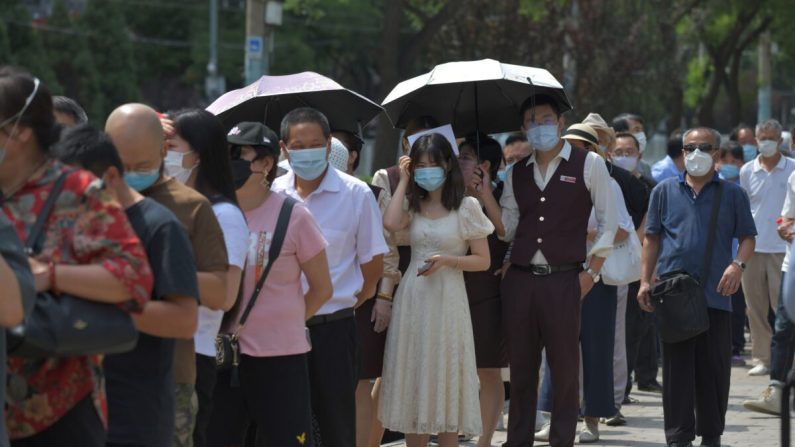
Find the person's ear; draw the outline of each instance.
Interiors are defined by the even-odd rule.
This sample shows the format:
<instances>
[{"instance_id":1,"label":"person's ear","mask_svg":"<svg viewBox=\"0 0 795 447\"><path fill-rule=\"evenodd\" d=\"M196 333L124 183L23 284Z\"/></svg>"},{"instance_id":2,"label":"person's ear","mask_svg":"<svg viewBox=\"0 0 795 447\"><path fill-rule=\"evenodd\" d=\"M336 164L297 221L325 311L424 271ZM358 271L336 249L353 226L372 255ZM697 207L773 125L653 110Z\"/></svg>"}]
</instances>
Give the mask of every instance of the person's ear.
<instances>
[{"instance_id":1,"label":"person's ear","mask_svg":"<svg viewBox=\"0 0 795 447\"><path fill-rule=\"evenodd\" d=\"M565 116L564 118L561 114L558 118L559 123L558 126L558 131L562 133L565 128L566 123Z\"/></svg>"},{"instance_id":2,"label":"person's ear","mask_svg":"<svg viewBox=\"0 0 795 447\"><path fill-rule=\"evenodd\" d=\"M491 172L491 161L489 160L482 160L480 164L481 170L485 172Z\"/></svg>"},{"instance_id":3,"label":"person's ear","mask_svg":"<svg viewBox=\"0 0 795 447\"><path fill-rule=\"evenodd\" d=\"M103 182L106 186L106 188L114 190L119 187L119 182L124 182L123 177L115 166L110 166L105 172L102 177Z\"/></svg>"},{"instance_id":4,"label":"person's ear","mask_svg":"<svg viewBox=\"0 0 795 447\"><path fill-rule=\"evenodd\" d=\"M22 143L26 143L30 141L34 134L32 128L25 126L21 126L17 126L16 136L17 140Z\"/></svg>"}]
</instances>

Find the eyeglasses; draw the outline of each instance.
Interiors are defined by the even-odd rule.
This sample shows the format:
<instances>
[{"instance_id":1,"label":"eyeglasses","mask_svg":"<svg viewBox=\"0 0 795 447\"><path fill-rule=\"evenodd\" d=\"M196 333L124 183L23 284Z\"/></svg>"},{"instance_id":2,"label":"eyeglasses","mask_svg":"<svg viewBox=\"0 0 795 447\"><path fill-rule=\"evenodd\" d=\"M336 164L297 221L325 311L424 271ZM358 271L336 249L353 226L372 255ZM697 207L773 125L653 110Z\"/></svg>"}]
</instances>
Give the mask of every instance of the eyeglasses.
<instances>
[{"instance_id":1,"label":"eyeglasses","mask_svg":"<svg viewBox=\"0 0 795 447\"><path fill-rule=\"evenodd\" d=\"M702 152L711 152L713 149L713 145L708 143L703 143L699 144L687 144L682 147L685 152L694 152L695 150L699 150Z\"/></svg>"},{"instance_id":2,"label":"eyeglasses","mask_svg":"<svg viewBox=\"0 0 795 447\"><path fill-rule=\"evenodd\" d=\"M19 112L0 123L0 128L5 126L19 117L21 117L30 105L36 94L38 90L40 85L40 81L38 78L34 78L34 88L30 95L26 99L22 109Z\"/></svg>"}]
</instances>

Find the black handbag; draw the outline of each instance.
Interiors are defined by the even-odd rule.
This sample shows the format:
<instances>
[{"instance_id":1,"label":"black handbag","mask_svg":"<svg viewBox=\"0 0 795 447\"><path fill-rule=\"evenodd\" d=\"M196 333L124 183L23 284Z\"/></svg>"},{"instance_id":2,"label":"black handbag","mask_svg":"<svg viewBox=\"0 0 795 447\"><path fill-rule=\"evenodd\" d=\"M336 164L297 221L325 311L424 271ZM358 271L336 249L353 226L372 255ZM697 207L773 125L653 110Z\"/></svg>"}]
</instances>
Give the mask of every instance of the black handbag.
<instances>
[{"instance_id":1,"label":"black handbag","mask_svg":"<svg viewBox=\"0 0 795 447\"><path fill-rule=\"evenodd\" d=\"M240 334L251 311L265 283L267 277L275 261L279 256L286 234L293 208L296 202L293 198L287 197L282 204L268 254L268 261L241 316L235 331L230 333L219 333L216 337L215 343L216 349L216 366L218 370L225 370L232 369L232 385L236 387L238 383L237 368L240 362L240 351L239 342Z\"/></svg>"},{"instance_id":2,"label":"black handbag","mask_svg":"<svg viewBox=\"0 0 795 447\"><path fill-rule=\"evenodd\" d=\"M708 237L701 276L697 279L687 272L681 271L671 272L660 277L658 281L652 288L650 295L655 304L655 314L661 339L666 343L678 343L695 337L709 329L709 318L705 291L716 233L716 226L723 186L719 181L714 194L710 220Z\"/></svg>"},{"instance_id":3,"label":"black handbag","mask_svg":"<svg viewBox=\"0 0 795 447\"><path fill-rule=\"evenodd\" d=\"M12 355L31 358L67 357L100 354L114 354L129 351L136 347L138 333L130 316L116 305L96 302L83 299L65 294L55 295L49 292L38 293L31 312L20 325L7 330L7 352ZM66 180L71 171L62 174L55 183L27 238L26 247L29 256L35 256L41 252L44 240L45 226Z\"/></svg>"}]
</instances>

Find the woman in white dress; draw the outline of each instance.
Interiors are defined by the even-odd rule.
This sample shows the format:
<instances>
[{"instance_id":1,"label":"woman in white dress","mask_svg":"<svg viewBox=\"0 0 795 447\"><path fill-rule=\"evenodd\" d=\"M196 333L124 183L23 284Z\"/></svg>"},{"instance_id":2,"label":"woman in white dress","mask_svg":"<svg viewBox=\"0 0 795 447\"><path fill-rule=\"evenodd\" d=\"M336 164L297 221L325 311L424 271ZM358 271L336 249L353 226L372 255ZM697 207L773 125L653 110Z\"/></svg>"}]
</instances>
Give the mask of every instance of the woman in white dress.
<instances>
[{"instance_id":1,"label":"woman in white dress","mask_svg":"<svg viewBox=\"0 0 795 447\"><path fill-rule=\"evenodd\" d=\"M386 428L405 433L408 447L426 446L430 434L439 434L439 446L458 446L458 434L477 435L482 431L478 395L478 382L471 319L462 271L484 271L490 266L487 238L494 228L476 199L464 196L463 177L449 142L439 134L430 134L417 139L408 156L400 157L400 181L384 217L385 229L395 232L409 228L412 253L411 262L395 296L392 322L386 344L379 417ZM409 199L409 210L402 206L407 195Z\"/></svg>"}]
</instances>

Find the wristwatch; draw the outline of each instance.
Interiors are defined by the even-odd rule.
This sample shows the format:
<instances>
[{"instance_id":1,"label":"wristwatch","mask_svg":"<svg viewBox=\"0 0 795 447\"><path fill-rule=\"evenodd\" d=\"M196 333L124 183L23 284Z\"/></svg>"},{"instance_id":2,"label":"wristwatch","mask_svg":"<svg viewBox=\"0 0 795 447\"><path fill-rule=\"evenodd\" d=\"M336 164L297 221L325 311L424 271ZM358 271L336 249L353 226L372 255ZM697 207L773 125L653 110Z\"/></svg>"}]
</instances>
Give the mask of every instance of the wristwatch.
<instances>
[{"instance_id":1,"label":"wristwatch","mask_svg":"<svg viewBox=\"0 0 795 447\"><path fill-rule=\"evenodd\" d=\"M585 272L592 277L594 284L600 282L601 278L601 277L600 273L596 272L595 272L589 267Z\"/></svg>"},{"instance_id":2,"label":"wristwatch","mask_svg":"<svg viewBox=\"0 0 795 447\"><path fill-rule=\"evenodd\" d=\"M737 259L736 259L732 261L733 264L737 266L744 272L746 269L747 268L747 264Z\"/></svg>"}]
</instances>

